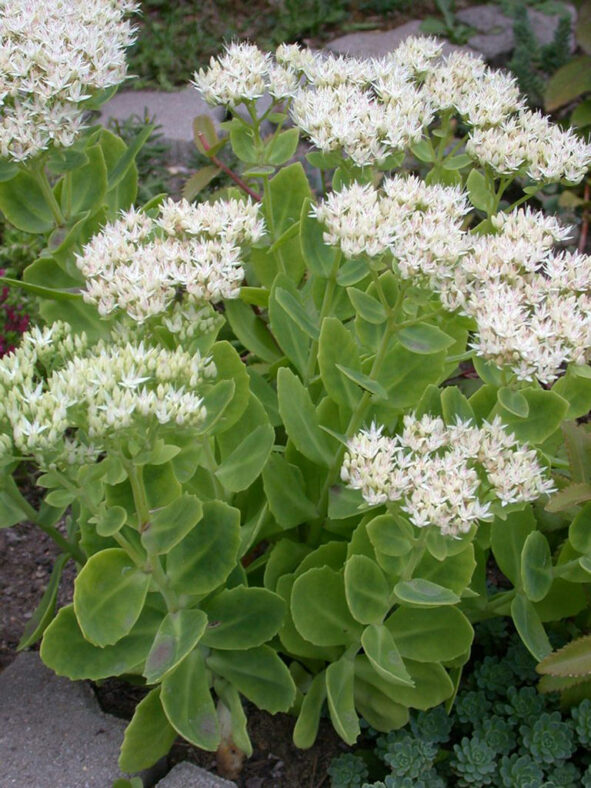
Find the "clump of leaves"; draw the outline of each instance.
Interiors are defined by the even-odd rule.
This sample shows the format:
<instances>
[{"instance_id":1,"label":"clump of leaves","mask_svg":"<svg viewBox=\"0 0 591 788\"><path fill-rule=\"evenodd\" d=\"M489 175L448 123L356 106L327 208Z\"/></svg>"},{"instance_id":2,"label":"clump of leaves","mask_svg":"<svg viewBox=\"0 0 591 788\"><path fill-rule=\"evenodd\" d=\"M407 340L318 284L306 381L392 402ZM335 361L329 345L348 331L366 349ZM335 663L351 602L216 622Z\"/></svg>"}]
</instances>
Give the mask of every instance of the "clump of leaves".
<instances>
[{"instance_id":1,"label":"clump of leaves","mask_svg":"<svg viewBox=\"0 0 591 788\"><path fill-rule=\"evenodd\" d=\"M136 165L138 169L138 190L136 200L136 205L143 205L157 195L169 191L171 176L167 163L171 147L164 141L160 126L156 124L153 130L139 151L136 158ZM130 144L144 128L155 123L156 117L150 117L146 109L143 117L136 114L131 115L122 121L110 117L107 127L121 138L126 144Z\"/></svg>"},{"instance_id":2,"label":"clump of leaves","mask_svg":"<svg viewBox=\"0 0 591 788\"><path fill-rule=\"evenodd\" d=\"M537 38L530 21L526 5L522 3L514 7L514 22L513 29L515 46L512 57L508 64L511 71L515 74L521 91L532 106L542 106L545 87L551 75L570 60L571 17L567 15L561 15L552 41L546 45L541 45Z\"/></svg>"},{"instance_id":3,"label":"clump of leaves","mask_svg":"<svg viewBox=\"0 0 591 788\"><path fill-rule=\"evenodd\" d=\"M448 712L443 705L429 710L412 712L408 728L375 737L371 727L364 734L364 749L338 758L338 770L329 770L333 788L349 788L360 773L369 771L375 782L364 784L363 788L398 788L424 786L429 788L499 786L503 788L534 788L543 784L555 786L591 786L591 773L586 752L591 742L591 699L584 699L571 709L559 709L557 692L541 694L534 685L538 678L535 659L526 651L522 653L517 649L518 637L507 637L506 628L495 625L492 629L499 635L496 643L492 643L490 622L483 622L476 635L476 658L468 667L453 707ZM589 638L580 638L575 648L570 644L546 658L555 670L582 663L580 642ZM383 771L373 767L372 755ZM497 654L481 653L493 650L496 644Z\"/></svg>"}]
</instances>

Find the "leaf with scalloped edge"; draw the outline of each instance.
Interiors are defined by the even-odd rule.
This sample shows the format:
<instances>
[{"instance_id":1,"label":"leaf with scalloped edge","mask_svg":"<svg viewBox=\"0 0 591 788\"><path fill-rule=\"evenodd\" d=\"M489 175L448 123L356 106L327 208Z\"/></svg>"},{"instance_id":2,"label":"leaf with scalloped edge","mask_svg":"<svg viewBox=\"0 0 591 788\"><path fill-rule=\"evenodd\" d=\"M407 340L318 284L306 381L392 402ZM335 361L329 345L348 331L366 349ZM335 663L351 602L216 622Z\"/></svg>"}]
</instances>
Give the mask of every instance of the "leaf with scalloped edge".
<instances>
[{"instance_id":1,"label":"leaf with scalloped edge","mask_svg":"<svg viewBox=\"0 0 591 788\"><path fill-rule=\"evenodd\" d=\"M545 657L536 667L537 672L554 676L568 677L583 676L591 676L591 634L576 639Z\"/></svg>"}]
</instances>

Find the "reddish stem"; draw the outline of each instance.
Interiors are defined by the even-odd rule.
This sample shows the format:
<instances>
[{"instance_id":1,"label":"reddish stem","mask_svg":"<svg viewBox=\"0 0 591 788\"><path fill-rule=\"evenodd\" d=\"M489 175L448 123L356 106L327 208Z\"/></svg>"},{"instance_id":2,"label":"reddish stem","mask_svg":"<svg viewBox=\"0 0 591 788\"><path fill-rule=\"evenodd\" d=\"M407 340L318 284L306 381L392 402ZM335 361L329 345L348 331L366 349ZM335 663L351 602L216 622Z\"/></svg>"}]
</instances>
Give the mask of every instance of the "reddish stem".
<instances>
[{"instance_id":1,"label":"reddish stem","mask_svg":"<svg viewBox=\"0 0 591 788\"><path fill-rule=\"evenodd\" d=\"M581 231L578 248L579 252L583 253L586 247L588 234L589 222L589 208L585 206L583 213ZM586 203L589 202L591 194L590 184L588 181L585 185L583 198Z\"/></svg>"},{"instance_id":2,"label":"reddish stem","mask_svg":"<svg viewBox=\"0 0 591 788\"><path fill-rule=\"evenodd\" d=\"M262 197L254 191L234 172L223 163L219 158L213 155L209 157L211 161L230 177L237 185L257 202L262 202ZM212 149L202 133L198 133L199 140L206 152Z\"/></svg>"}]
</instances>

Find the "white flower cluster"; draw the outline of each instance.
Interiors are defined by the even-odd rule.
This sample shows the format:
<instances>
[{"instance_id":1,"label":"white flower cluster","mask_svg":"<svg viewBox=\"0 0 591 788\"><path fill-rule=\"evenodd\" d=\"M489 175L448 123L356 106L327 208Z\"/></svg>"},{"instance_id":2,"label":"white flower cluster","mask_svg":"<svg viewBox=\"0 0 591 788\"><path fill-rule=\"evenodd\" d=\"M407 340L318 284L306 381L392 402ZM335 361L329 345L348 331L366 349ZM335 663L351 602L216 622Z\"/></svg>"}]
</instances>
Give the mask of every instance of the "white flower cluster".
<instances>
[{"instance_id":1,"label":"white flower cluster","mask_svg":"<svg viewBox=\"0 0 591 788\"><path fill-rule=\"evenodd\" d=\"M529 380L535 377L544 383L550 383L557 378L564 363L586 364L591 358L591 257L576 252L552 254L552 247L569 236L570 228L564 228L552 217L526 209L520 209L510 214L499 214L491 219L498 233L473 237L473 249L456 265L454 280L447 280L440 288L441 300L448 309L458 308L475 319L478 327L473 345L477 353L498 365L511 367L519 379Z\"/></svg>"},{"instance_id":2,"label":"white flower cluster","mask_svg":"<svg viewBox=\"0 0 591 788\"><path fill-rule=\"evenodd\" d=\"M457 188L438 185L426 185L420 178L396 176L384 179L380 192L371 185L353 184L329 195L323 202L313 208L313 213L326 228L323 239L329 245L339 245L346 258L365 254L373 257L390 250L397 259L399 271L404 278L420 280L438 289L442 280L452 277L456 263L472 246L471 236L462 227L463 218L469 210L466 195Z\"/></svg>"},{"instance_id":3,"label":"white flower cluster","mask_svg":"<svg viewBox=\"0 0 591 788\"><path fill-rule=\"evenodd\" d=\"M554 489L552 481L545 477L534 450L519 444L515 437L507 432L498 418L479 428L463 421L448 427L440 417L423 416L420 420L412 413L404 417L403 431L394 437L383 436L381 427L371 426L369 430L363 430L349 441L341 470L341 478L350 488L361 490L364 499L371 505L401 501L400 507L417 527L437 526L443 534L454 536L468 532L475 521L492 519L491 505L496 500L504 504L532 501Z\"/></svg>"},{"instance_id":4,"label":"white flower cluster","mask_svg":"<svg viewBox=\"0 0 591 788\"><path fill-rule=\"evenodd\" d=\"M0 156L20 162L33 157L53 144L60 146L72 146L81 128L86 100L97 91L119 84L126 76L125 49L133 42L134 30L124 15L137 10L137 4L130 0L0 0Z\"/></svg>"},{"instance_id":5,"label":"white flower cluster","mask_svg":"<svg viewBox=\"0 0 591 788\"><path fill-rule=\"evenodd\" d=\"M86 245L75 262L87 280L84 299L96 305L100 314L104 317L121 308L134 320L140 323L167 310L182 290L190 303L214 302L237 297L244 274L240 246L257 242L264 233L264 224L257 205L248 201L233 200L193 205L184 200L177 203L169 199L161 205L159 216L155 219L134 210L124 213L118 221L108 225Z\"/></svg>"},{"instance_id":6,"label":"white flower cluster","mask_svg":"<svg viewBox=\"0 0 591 788\"><path fill-rule=\"evenodd\" d=\"M295 45L280 45L275 54L275 61L252 44L232 44L219 59L212 59L209 69L199 71L195 76L194 85L210 103L235 106L244 101L254 100L269 92L277 99L289 99L292 119L323 152L341 151L359 166L384 163L389 156L418 142L437 113L458 114L470 128L465 150L479 162L489 164L499 173L513 173L521 168L535 180L558 180L581 181L591 161L591 147L569 131L552 124L542 115L525 110L514 78L505 73L490 69L481 58L460 51L441 58L442 45L433 38L408 38L388 58L364 60L303 50Z\"/></svg>"},{"instance_id":7,"label":"white flower cluster","mask_svg":"<svg viewBox=\"0 0 591 788\"><path fill-rule=\"evenodd\" d=\"M48 328L35 329L24 336L20 348L0 361L0 424L18 453L35 457L42 466L49 461L62 464L90 461L105 449L106 444L131 428L139 426L144 436L151 426L171 424L198 427L206 416L201 393L204 383L216 374L214 363L196 353L192 355L179 348L173 351L131 342L100 342L90 348L84 335L73 335L66 324L57 323Z\"/></svg>"},{"instance_id":8,"label":"white flower cluster","mask_svg":"<svg viewBox=\"0 0 591 788\"><path fill-rule=\"evenodd\" d=\"M587 144L570 129L563 129L552 123L542 113L523 110L515 116L507 117L496 127L473 129L466 145L466 151L482 164L487 164L500 175L510 175L521 169L533 180L553 182L563 178L576 184L584 177L591 163L591 145Z\"/></svg>"},{"instance_id":9,"label":"white flower cluster","mask_svg":"<svg viewBox=\"0 0 591 788\"><path fill-rule=\"evenodd\" d=\"M444 308L473 317L477 326L473 346L478 354L500 366L509 366L520 379L550 383L557 378L564 363L586 364L591 358L591 258L578 252L553 254L553 246L569 237L571 229L562 227L555 219L526 208L492 216L493 233L475 236L464 229L464 218L469 209L466 195L458 188L426 184L415 176L384 178L380 191L370 185L354 184L330 195L312 210L325 229L323 239L327 244L339 246L346 257L375 256L391 253L401 277L439 293Z\"/></svg>"},{"instance_id":10,"label":"white flower cluster","mask_svg":"<svg viewBox=\"0 0 591 788\"><path fill-rule=\"evenodd\" d=\"M524 105L515 79L502 72L491 70L482 59L463 52L453 52L436 67L428 72L425 81L425 88L436 111L455 110L471 125L475 127L495 126Z\"/></svg>"},{"instance_id":11,"label":"white flower cluster","mask_svg":"<svg viewBox=\"0 0 591 788\"><path fill-rule=\"evenodd\" d=\"M277 99L285 98L293 95L297 89L298 79L293 71L273 62L269 54L263 52L254 45L246 43L234 43L226 47L225 54L217 58L211 58L209 68L195 72L193 84L208 103L215 105L219 104L234 107L246 101L256 100L268 92Z\"/></svg>"}]
</instances>

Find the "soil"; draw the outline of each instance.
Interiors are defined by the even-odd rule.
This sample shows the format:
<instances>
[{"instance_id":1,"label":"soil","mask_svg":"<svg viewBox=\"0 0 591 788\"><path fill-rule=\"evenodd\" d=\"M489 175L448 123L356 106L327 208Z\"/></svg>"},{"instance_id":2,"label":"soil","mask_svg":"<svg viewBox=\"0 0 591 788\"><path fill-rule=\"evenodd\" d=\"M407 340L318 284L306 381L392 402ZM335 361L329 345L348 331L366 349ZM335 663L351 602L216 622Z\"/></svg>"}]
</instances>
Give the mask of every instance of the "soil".
<instances>
[{"instance_id":1,"label":"soil","mask_svg":"<svg viewBox=\"0 0 591 788\"><path fill-rule=\"evenodd\" d=\"M294 719L284 714L271 715L252 707L246 709L249 720L249 731L254 749L253 757L245 761L239 777L229 775L241 788L319 788L329 780L326 771L331 759L346 748L327 720L323 720L316 744L309 750L298 750L291 741ZM49 580L53 564L59 553L52 540L30 523L22 523L11 528L0 530L0 671L9 665L17 655L17 645L27 622L39 601ZM147 692L144 688L133 686L118 679L111 679L93 688L104 711L125 719L130 719L137 704ZM172 748L168 761L170 769L179 761L188 760L214 773L218 772L215 754L202 751L179 739ZM71 601L75 568L71 561L65 568L58 596L58 603L61 607Z\"/></svg>"}]
</instances>

